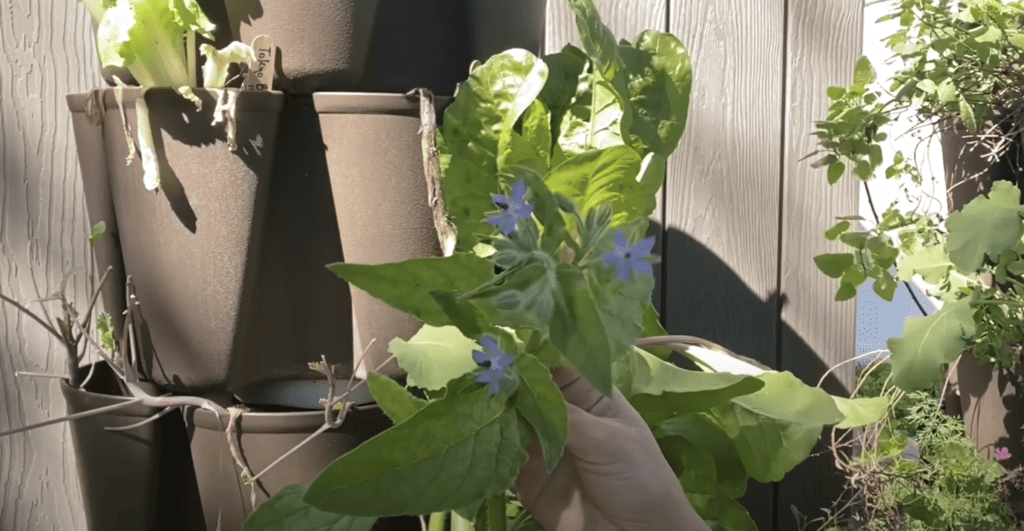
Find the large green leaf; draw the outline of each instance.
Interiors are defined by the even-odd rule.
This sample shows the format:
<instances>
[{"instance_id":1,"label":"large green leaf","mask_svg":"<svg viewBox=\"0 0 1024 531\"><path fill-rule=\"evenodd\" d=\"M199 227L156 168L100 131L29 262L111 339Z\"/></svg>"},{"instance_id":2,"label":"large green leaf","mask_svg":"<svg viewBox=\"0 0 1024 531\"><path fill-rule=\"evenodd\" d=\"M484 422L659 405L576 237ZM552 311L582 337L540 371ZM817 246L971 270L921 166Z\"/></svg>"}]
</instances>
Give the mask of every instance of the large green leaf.
<instances>
[{"instance_id":1,"label":"large green leaf","mask_svg":"<svg viewBox=\"0 0 1024 531\"><path fill-rule=\"evenodd\" d=\"M738 498L745 493L749 479L735 442L711 415L705 412L681 414L665 421L652 428L653 435L660 443L665 437L678 436L704 451L698 456L704 459L708 456L715 465L715 477L719 486L727 493L727 497ZM673 462L673 456L665 454L671 465Z\"/></svg>"},{"instance_id":2,"label":"large green leaf","mask_svg":"<svg viewBox=\"0 0 1024 531\"><path fill-rule=\"evenodd\" d=\"M631 46L619 45L620 55L624 62L629 81L629 101L633 116L631 132L637 135L647 149L665 158L669 157L678 145L686 126L692 81L692 71L689 54L681 41L673 35L654 31L645 31L638 36Z\"/></svg>"},{"instance_id":3,"label":"large green leaf","mask_svg":"<svg viewBox=\"0 0 1024 531\"><path fill-rule=\"evenodd\" d=\"M558 143L563 152L572 157L588 151L626 145L631 122L627 100L612 88L611 84L595 75L590 83L580 86L580 91L562 119Z\"/></svg>"},{"instance_id":4,"label":"large green leaf","mask_svg":"<svg viewBox=\"0 0 1024 531\"><path fill-rule=\"evenodd\" d=\"M529 437L504 392L491 396L488 387L450 393L444 398L430 403L404 422L398 424L338 458L312 482L302 501L322 510L359 516L377 516L416 515L459 509L486 497L503 493L512 483L528 458L525 448Z\"/></svg>"},{"instance_id":5,"label":"large green leaf","mask_svg":"<svg viewBox=\"0 0 1024 531\"><path fill-rule=\"evenodd\" d=\"M758 376L767 385L757 392L732 399L728 404L713 407L710 412L713 418L733 440L749 476L761 482L781 481L784 475L808 457L824 426L838 424L845 419L830 396L821 389L807 386L790 372L766 372Z\"/></svg>"},{"instance_id":6,"label":"large green leaf","mask_svg":"<svg viewBox=\"0 0 1024 531\"><path fill-rule=\"evenodd\" d=\"M714 530L735 531L757 531L756 526L745 508L731 496L731 492L718 483L714 456L705 449L681 436L667 436L658 440L659 446L678 477L689 502L700 517Z\"/></svg>"},{"instance_id":7,"label":"large green leaf","mask_svg":"<svg viewBox=\"0 0 1024 531\"><path fill-rule=\"evenodd\" d=\"M664 336L669 335L661 324L659 314L652 303L645 308L643 316L643 327L640 337L644 338ZM647 347L642 349L663 360L667 360L671 356L673 349L669 347Z\"/></svg>"},{"instance_id":8,"label":"large green leaf","mask_svg":"<svg viewBox=\"0 0 1024 531\"><path fill-rule=\"evenodd\" d=\"M411 259L403 262L374 265L336 263L327 266L334 274L367 293L399 310L411 314L433 326L444 326L454 323L429 293L433 291L445 291L459 293L470 291L493 277L493 267L489 261L467 252L442 258L423 258Z\"/></svg>"},{"instance_id":9,"label":"large green leaf","mask_svg":"<svg viewBox=\"0 0 1024 531\"><path fill-rule=\"evenodd\" d=\"M549 332L552 344L562 352L565 356L593 387L606 396L613 396L612 372L614 330L609 328L604 321L595 302L595 295L582 271L577 267L562 263L557 269L558 291Z\"/></svg>"},{"instance_id":10,"label":"large green leaf","mask_svg":"<svg viewBox=\"0 0 1024 531\"><path fill-rule=\"evenodd\" d=\"M844 420L834 427L841 429L847 429L861 427L878 422L884 415L891 402L887 396L852 399L830 395L839 411L845 416Z\"/></svg>"},{"instance_id":11,"label":"large green leaf","mask_svg":"<svg viewBox=\"0 0 1024 531\"><path fill-rule=\"evenodd\" d=\"M565 196L573 200L579 206L581 216L585 216L592 209L602 204L610 204L616 214L627 211L626 198L632 198L638 185L637 178L640 172L642 160L633 149L627 146L619 146L601 150L589 151L569 159L552 169L545 181L552 193Z\"/></svg>"},{"instance_id":12,"label":"large green leaf","mask_svg":"<svg viewBox=\"0 0 1024 531\"><path fill-rule=\"evenodd\" d=\"M424 325L408 342L396 337L389 343L389 351L394 354L399 364L408 373L407 380L408 385L430 390L442 389L448 382L472 371L477 367L472 358L472 350L483 350L475 341L466 337L454 326L435 327L430 325Z\"/></svg>"},{"instance_id":13,"label":"large green leaf","mask_svg":"<svg viewBox=\"0 0 1024 531\"><path fill-rule=\"evenodd\" d=\"M618 44L613 34L601 21L600 16L592 0L569 0L569 4L575 14L578 32L584 48L594 64L596 71L606 80L612 83L619 95L627 95L626 78L622 75L623 67L618 51Z\"/></svg>"},{"instance_id":14,"label":"large green leaf","mask_svg":"<svg viewBox=\"0 0 1024 531\"><path fill-rule=\"evenodd\" d=\"M976 326L969 298L946 303L938 312L923 318L909 318L905 321L903 338L890 338L887 342L887 346L891 353L893 384L907 392L928 388L932 385L943 381L944 377L940 364L953 362L963 353L966 346L966 337L973 337Z\"/></svg>"},{"instance_id":15,"label":"large green leaf","mask_svg":"<svg viewBox=\"0 0 1024 531\"><path fill-rule=\"evenodd\" d=\"M583 51L571 45L566 45L560 52L542 57L549 70L548 78L537 100L543 102L550 113L550 119L552 134L552 138L559 138L563 116L572 103L577 93L581 79L587 79L586 69L589 59ZM553 143L552 150L556 147L558 143Z\"/></svg>"},{"instance_id":16,"label":"large green leaf","mask_svg":"<svg viewBox=\"0 0 1024 531\"><path fill-rule=\"evenodd\" d=\"M383 411L395 424L403 422L425 406L428 402L414 396L406 389L392 379L384 375L371 372L368 376L368 384L373 398Z\"/></svg>"},{"instance_id":17,"label":"large green leaf","mask_svg":"<svg viewBox=\"0 0 1024 531\"><path fill-rule=\"evenodd\" d=\"M491 57L487 62L472 71L468 79L462 84L454 102L446 109L439 135L444 139L439 144L443 190L450 214L458 229L458 251L468 251L476 244L476 233L488 233L490 228L484 221L486 212L494 209L490 194L498 192L498 166L499 144L508 143L515 123L537 97L546 82L547 65L525 50L513 49Z\"/></svg>"},{"instance_id":18,"label":"large green leaf","mask_svg":"<svg viewBox=\"0 0 1024 531\"><path fill-rule=\"evenodd\" d=\"M533 355L526 353L516 356L516 363L522 379L515 401L516 409L534 428L543 452L547 469L552 470L557 464L563 453L568 427L568 416L564 398L557 384L555 384L548 369Z\"/></svg>"},{"instance_id":19,"label":"large green leaf","mask_svg":"<svg viewBox=\"0 0 1024 531\"><path fill-rule=\"evenodd\" d=\"M553 263L549 258L543 261L538 258L524 261L503 272L492 281L463 297L475 306L496 325L509 327L515 329L526 327L546 333L551 325L552 317L555 307L555 294L558 289L556 279L551 268Z\"/></svg>"},{"instance_id":20,"label":"large green leaf","mask_svg":"<svg viewBox=\"0 0 1024 531\"><path fill-rule=\"evenodd\" d=\"M945 224L948 231L947 244L950 259L960 271L967 273L976 272L983 263L986 254L994 261L998 261L1000 254L1007 249L1012 248L1024 234L1024 225L1021 220L1024 209L1020 204L1020 190L1008 181L995 181L987 197L983 196L976 197L960 211L950 214Z\"/></svg>"},{"instance_id":21,"label":"large green leaf","mask_svg":"<svg viewBox=\"0 0 1024 531\"><path fill-rule=\"evenodd\" d=\"M644 311L651 303L651 296L654 286L654 276L635 273L625 282L618 280L612 268L600 261L584 270L592 297L590 304L595 305L601 324L600 329L591 329L592 334L603 334L607 339L612 361L620 359L633 351L633 346L643 331Z\"/></svg>"},{"instance_id":22,"label":"large green leaf","mask_svg":"<svg viewBox=\"0 0 1024 531\"><path fill-rule=\"evenodd\" d=\"M287 486L269 500L260 505L242 526L243 531L368 531L372 528L378 517L352 516L322 511L304 503L303 499L309 484Z\"/></svg>"},{"instance_id":23,"label":"large green leaf","mask_svg":"<svg viewBox=\"0 0 1024 531\"><path fill-rule=\"evenodd\" d=\"M954 266L942 244L920 246L900 254L897 265L899 281L908 281L916 274L921 275L924 280L930 284L937 285L945 279L950 269Z\"/></svg>"}]
</instances>

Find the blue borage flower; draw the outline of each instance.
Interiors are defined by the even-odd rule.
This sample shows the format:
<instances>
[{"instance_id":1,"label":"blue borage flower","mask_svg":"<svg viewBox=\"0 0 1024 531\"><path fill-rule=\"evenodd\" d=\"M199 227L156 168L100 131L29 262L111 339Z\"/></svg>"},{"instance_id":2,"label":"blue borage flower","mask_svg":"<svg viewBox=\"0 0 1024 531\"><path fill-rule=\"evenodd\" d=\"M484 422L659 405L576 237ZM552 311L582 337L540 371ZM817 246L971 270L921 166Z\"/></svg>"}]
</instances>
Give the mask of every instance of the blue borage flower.
<instances>
[{"instance_id":1,"label":"blue borage flower","mask_svg":"<svg viewBox=\"0 0 1024 531\"><path fill-rule=\"evenodd\" d=\"M605 264L616 269L617 278L621 281L627 281L633 271L643 275L653 275L651 263L646 260L653 248L655 240L653 236L640 241L631 248L627 239L622 230L618 230L615 236L615 250L604 255L603 260Z\"/></svg>"},{"instance_id":2,"label":"blue borage flower","mask_svg":"<svg viewBox=\"0 0 1024 531\"><path fill-rule=\"evenodd\" d=\"M506 370L514 364L514 356L502 352L498 346L495 340L489 337L484 337L479 341L488 354L474 350L472 353L473 360L480 366L487 369L474 380L478 383L490 384L490 390L492 394L498 394L501 382L506 376Z\"/></svg>"},{"instance_id":3,"label":"blue borage flower","mask_svg":"<svg viewBox=\"0 0 1024 531\"><path fill-rule=\"evenodd\" d=\"M497 207L504 212L499 216L488 218L485 222L499 227L503 235L509 236L517 230L517 221L528 218L533 214L534 205L525 203L526 186L524 180L519 180L513 187L510 196L492 194L492 200Z\"/></svg>"}]
</instances>

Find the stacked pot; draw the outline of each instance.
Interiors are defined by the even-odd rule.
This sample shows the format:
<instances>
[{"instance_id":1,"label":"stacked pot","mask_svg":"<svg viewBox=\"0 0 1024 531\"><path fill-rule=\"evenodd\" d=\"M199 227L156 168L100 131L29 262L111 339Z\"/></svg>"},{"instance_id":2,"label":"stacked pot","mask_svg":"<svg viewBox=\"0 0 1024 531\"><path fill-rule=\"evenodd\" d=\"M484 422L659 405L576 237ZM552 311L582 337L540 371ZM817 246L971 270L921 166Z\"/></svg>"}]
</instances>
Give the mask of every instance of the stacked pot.
<instances>
[{"instance_id":1,"label":"stacked pot","mask_svg":"<svg viewBox=\"0 0 1024 531\"><path fill-rule=\"evenodd\" d=\"M244 409L227 432L229 420L202 409L167 418L144 444L148 448L189 440L194 467L181 467L181 452L135 452L152 463L133 466L165 470L159 477L198 486L204 518L187 521L162 517L168 529L239 530L256 506L291 484L311 481L330 461L392 425L378 407L349 412L343 425L322 435L260 478L254 489L245 484L228 442L228 432L249 470L256 474L324 424L318 399L327 395L327 383L308 367L324 355L339 379L364 379L371 370L401 379L403 373L394 361L382 367L392 338L410 339L422 323L338 279L324 266L337 262L376 264L442 255L426 197L419 97L408 93L422 87L434 92L438 122L473 59L483 60L510 47L541 53L545 0L199 0L205 12L217 26L215 47L268 35L276 48L273 91L225 89L237 93L236 150L230 150L224 127L212 125L217 92L193 89L202 104L200 109L170 89L152 89L145 94L156 150L162 156L161 183L155 191L145 189L140 157L129 158L130 140L138 144L136 120L139 89L107 89L69 96L91 223L106 222L109 236L94 249L97 265L115 267L103 298L107 311L116 316L125 310L125 277L130 275L134 298L131 323L140 367L155 391L197 396ZM151 529L157 509L145 495L128 491L126 505L143 508L132 523L90 517L90 530ZM97 430L77 424L74 431L81 472L97 459L81 454L97 447L83 438ZM69 403L89 399L116 393L116 386L86 390L66 388ZM418 519L382 519L374 529L419 529ZM373 405L364 385L350 400ZM110 508L100 505L86 510L97 515ZM102 475L110 467L98 466L89 473Z\"/></svg>"}]
</instances>

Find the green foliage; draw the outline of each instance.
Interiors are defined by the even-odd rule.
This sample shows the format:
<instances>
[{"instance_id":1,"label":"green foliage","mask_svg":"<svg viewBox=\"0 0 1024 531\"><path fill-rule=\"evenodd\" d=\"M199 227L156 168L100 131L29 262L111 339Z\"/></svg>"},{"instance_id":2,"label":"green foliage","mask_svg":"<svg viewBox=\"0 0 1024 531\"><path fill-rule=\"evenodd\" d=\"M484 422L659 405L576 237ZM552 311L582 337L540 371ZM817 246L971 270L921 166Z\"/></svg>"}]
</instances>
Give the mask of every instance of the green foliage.
<instances>
[{"instance_id":1,"label":"green foliage","mask_svg":"<svg viewBox=\"0 0 1024 531\"><path fill-rule=\"evenodd\" d=\"M108 313L103 313L98 315L96 321L96 329L100 334L100 343L104 351L111 353L115 351L117 345L114 334L114 329L111 317Z\"/></svg>"},{"instance_id":2,"label":"green foliage","mask_svg":"<svg viewBox=\"0 0 1024 531\"><path fill-rule=\"evenodd\" d=\"M90 245L95 246L104 239L107 234L107 227L105 221L101 221L92 227L89 238Z\"/></svg>"}]
</instances>

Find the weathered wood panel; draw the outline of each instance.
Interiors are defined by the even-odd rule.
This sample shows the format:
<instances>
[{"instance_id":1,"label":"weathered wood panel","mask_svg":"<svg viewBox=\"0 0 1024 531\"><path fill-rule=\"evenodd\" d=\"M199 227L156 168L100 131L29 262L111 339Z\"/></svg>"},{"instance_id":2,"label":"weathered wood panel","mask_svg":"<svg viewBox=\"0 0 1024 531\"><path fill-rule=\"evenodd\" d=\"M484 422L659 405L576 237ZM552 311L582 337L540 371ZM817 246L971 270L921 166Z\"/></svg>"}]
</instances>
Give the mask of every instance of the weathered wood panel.
<instances>
[{"instance_id":1,"label":"weathered wood panel","mask_svg":"<svg viewBox=\"0 0 1024 531\"><path fill-rule=\"evenodd\" d=\"M618 40L624 39L632 41L635 37L645 30L667 31L666 22L667 0L593 0L604 23ZM544 54L557 53L568 43L581 48L582 44L579 38L575 18L567 2L563 0L548 0L547 5ZM652 222L648 234L656 238L652 254L663 255L664 219L664 189L657 199L657 206L651 217ZM656 284L652 300L655 308L664 316L664 309L662 303L662 272L664 264L661 262L653 265Z\"/></svg>"},{"instance_id":2,"label":"weathered wood panel","mask_svg":"<svg viewBox=\"0 0 1024 531\"><path fill-rule=\"evenodd\" d=\"M65 95L97 86L101 81L92 36L92 23L84 8L74 0L10 0L0 10L0 114L0 173L0 290L21 301L40 299L57 290L65 272L88 265L91 259L87 245L88 227L75 147ZM69 426L62 424L0 439L0 528L4 531L80 531L86 529ZM0 432L64 414L65 406L56 380L36 378L14 378L17 370L64 374L66 360L59 344L36 323L9 306L0 304ZM86 290L82 275L70 282L68 294L81 300ZM32 310L46 309L54 317L55 306L31 303Z\"/></svg>"},{"instance_id":3,"label":"weathered wood panel","mask_svg":"<svg viewBox=\"0 0 1024 531\"><path fill-rule=\"evenodd\" d=\"M826 90L829 85L848 85L851 81L853 65L861 54L863 33L863 8L861 0L788 0L785 109L781 225L780 291L785 301L781 309L780 368L792 372L806 384L814 387L829 368L853 357L856 344L856 301L833 302L838 282L820 273L813 261L814 255L841 251L841 244L824 240L823 233L836 222L835 217L858 214L858 181L850 175L832 187L828 184L824 170L810 167L814 157L800 160L817 148L814 123L826 116L828 104ZM790 509L792 504L812 519L823 515L821 508L829 508L842 492L844 479L837 469L830 449L831 431L828 427L813 452L818 453L799 465L778 484L777 529L794 529L797 523ZM849 396L855 381L854 363L847 363L830 374L821 387L831 394Z\"/></svg>"},{"instance_id":4,"label":"weathered wood panel","mask_svg":"<svg viewBox=\"0 0 1024 531\"><path fill-rule=\"evenodd\" d=\"M673 0L670 4L669 28L689 47L694 67L689 123L679 149L669 163L665 205L666 227L664 296L666 327L669 333L700 336L771 366L776 366L778 238L784 58L785 0L750 2L742 0ZM772 531L773 486L751 481L742 502L761 531Z\"/></svg>"}]
</instances>

